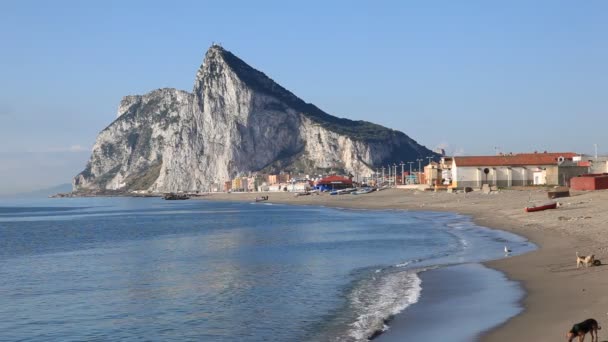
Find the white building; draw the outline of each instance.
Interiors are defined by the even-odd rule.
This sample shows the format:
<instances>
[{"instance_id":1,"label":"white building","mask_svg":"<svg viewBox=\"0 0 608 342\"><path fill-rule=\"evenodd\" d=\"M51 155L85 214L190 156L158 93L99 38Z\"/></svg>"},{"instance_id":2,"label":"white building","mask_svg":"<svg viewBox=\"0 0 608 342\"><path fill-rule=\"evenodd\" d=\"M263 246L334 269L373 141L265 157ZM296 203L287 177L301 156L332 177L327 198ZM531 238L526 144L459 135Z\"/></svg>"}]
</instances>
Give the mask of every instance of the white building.
<instances>
[{"instance_id":1,"label":"white building","mask_svg":"<svg viewBox=\"0 0 608 342\"><path fill-rule=\"evenodd\" d=\"M311 190L312 187L308 181L304 180L305 181L301 181L292 183L287 187L289 192L302 192Z\"/></svg>"},{"instance_id":2,"label":"white building","mask_svg":"<svg viewBox=\"0 0 608 342\"><path fill-rule=\"evenodd\" d=\"M583 155L579 157L581 163L587 163L590 168L589 173L595 174L608 173L608 156L597 156Z\"/></svg>"},{"instance_id":3,"label":"white building","mask_svg":"<svg viewBox=\"0 0 608 342\"><path fill-rule=\"evenodd\" d=\"M443 171L448 170L448 172L442 172L443 184L450 184L455 187L471 187L478 188L485 184L503 187L535 185L566 185L571 177L586 173L588 169L572 161L576 153L537 153L514 154L491 156L478 156L444 157L441 161L441 167Z\"/></svg>"},{"instance_id":4,"label":"white building","mask_svg":"<svg viewBox=\"0 0 608 342\"><path fill-rule=\"evenodd\" d=\"M267 191L275 192L280 191L297 192L301 192L311 190L311 187L308 181L300 181L302 182L284 183L270 185L267 187L268 189Z\"/></svg>"},{"instance_id":5,"label":"white building","mask_svg":"<svg viewBox=\"0 0 608 342\"><path fill-rule=\"evenodd\" d=\"M268 185L268 190L266 191L273 192L286 191L288 190L291 184L285 183L281 183L277 184L274 184ZM286 188L287 190L285 190Z\"/></svg>"}]
</instances>

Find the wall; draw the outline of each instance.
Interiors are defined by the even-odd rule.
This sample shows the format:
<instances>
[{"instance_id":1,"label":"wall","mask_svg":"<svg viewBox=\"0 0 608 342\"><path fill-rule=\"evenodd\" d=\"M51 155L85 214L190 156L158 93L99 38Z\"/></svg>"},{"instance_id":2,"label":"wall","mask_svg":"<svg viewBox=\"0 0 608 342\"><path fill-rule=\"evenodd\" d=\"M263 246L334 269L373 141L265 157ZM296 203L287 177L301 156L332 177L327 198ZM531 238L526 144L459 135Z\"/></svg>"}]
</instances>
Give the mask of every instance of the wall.
<instances>
[{"instance_id":1,"label":"wall","mask_svg":"<svg viewBox=\"0 0 608 342\"><path fill-rule=\"evenodd\" d=\"M498 167L484 166L478 167L458 167L451 170L458 187L468 187L479 188L482 184L486 183L492 186L495 185L500 187L519 186L529 185L533 184L533 172L539 169L536 167L510 167L512 168L501 166ZM487 175L487 182L486 179L486 175L483 171L486 167L490 171Z\"/></svg>"},{"instance_id":2,"label":"wall","mask_svg":"<svg viewBox=\"0 0 608 342\"><path fill-rule=\"evenodd\" d=\"M300 192L310 190L311 187L310 187L309 183L305 183L299 182L301 183L290 184L287 188L289 192Z\"/></svg>"},{"instance_id":3,"label":"wall","mask_svg":"<svg viewBox=\"0 0 608 342\"><path fill-rule=\"evenodd\" d=\"M546 184L549 185L562 185L563 181L560 184L558 166L556 165L552 166L546 167Z\"/></svg>"},{"instance_id":4,"label":"wall","mask_svg":"<svg viewBox=\"0 0 608 342\"><path fill-rule=\"evenodd\" d=\"M598 162L593 161L592 160L591 165L589 172L595 174L608 172L608 161L596 161Z\"/></svg>"},{"instance_id":5,"label":"wall","mask_svg":"<svg viewBox=\"0 0 608 342\"><path fill-rule=\"evenodd\" d=\"M570 183L570 187L574 190L597 190L608 189L608 175L586 175L584 176L571 178Z\"/></svg>"},{"instance_id":6,"label":"wall","mask_svg":"<svg viewBox=\"0 0 608 342\"><path fill-rule=\"evenodd\" d=\"M589 167L583 166L569 166L565 167L558 167L558 178L559 176L558 183L559 185L568 186L571 178L586 174L588 173Z\"/></svg>"},{"instance_id":7,"label":"wall","mask_svg":"<svg viewBox=\"0 0 608 342\"><path fill-rule=\"evenodd\" d=\"M554 166L547 166L546 169L547 181L547 185L554 185L569 186L569 179L581 175L588 173L589 168L585 166L567 165L562 165L558 166L556 165Z\"/></svg>"},{"instance_id":8,"label":"wall","mask_svg":"<svg viewBox=\"0 0 608 342\"><path fill-rule=\"evenodd\" d=\"M282 184L277 184L269 185L268 187L268 191L270 192L272 192L285 191L282 189L287 188L289 189L290 185L291 184L286 184L284 183Z\"/></svg>"},{"instance_id":9,"label":"wall","mask_svg":"<svg viewBox=\"0 0 608 342\"><path fill-rule=\"evenodd\" d=\"M278 179L277 175L269 175L268 178L268 183L269 185L273 185L278 183Z\"/></svg>"}]
</instances>

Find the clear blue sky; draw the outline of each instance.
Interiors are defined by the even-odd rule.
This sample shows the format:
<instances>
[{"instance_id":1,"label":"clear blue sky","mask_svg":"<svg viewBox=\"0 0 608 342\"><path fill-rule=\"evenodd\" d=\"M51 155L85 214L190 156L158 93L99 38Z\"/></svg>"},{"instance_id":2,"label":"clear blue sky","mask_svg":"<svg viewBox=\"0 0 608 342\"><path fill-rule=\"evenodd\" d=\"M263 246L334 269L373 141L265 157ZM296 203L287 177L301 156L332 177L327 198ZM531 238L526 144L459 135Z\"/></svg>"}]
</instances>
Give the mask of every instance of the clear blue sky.
<instances>
[{"instance_id":1,"label":"clear blue sky","mask_svg":"<svg viewBox=\"0 0 608 342\"><path fill-rule=\"evenodd\" d=\"M216 41L308 102L312 102L332 115L375 122L402 131L429 148L445 146L448 153L492 154L496 145L504 152L520 152L538 150L592 152L594 143L607 153L608 101L608 1L516 1L500 2L478 1L303 1L191 1L187 2L149 1L9 1L0 6L0 194L67 182L83 168L97 133L113 121L121 96L144 93L163 86L191 90L196 71L208 46Z\"/></svg>"}]
</instances>

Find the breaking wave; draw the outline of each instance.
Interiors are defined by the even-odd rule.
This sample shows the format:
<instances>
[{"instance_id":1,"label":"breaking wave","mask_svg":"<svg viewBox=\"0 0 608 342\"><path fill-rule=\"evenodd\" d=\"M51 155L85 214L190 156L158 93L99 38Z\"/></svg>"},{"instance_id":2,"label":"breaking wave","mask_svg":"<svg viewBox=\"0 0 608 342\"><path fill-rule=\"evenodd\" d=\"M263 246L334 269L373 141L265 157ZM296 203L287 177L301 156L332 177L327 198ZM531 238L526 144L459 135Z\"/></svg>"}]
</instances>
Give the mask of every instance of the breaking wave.
<instances>
[{"instance_id":1,"label":"breaking wave","mask_svg":"<svg viewBox=\"0 0 608 342\"><path fill-rule=\"evenodd\" d=\"M404 272L396 272L379 277L375 277L368 281L362 284L352 292L349 299L357 315L356 321L351 324L347 339L355 341L366 341L375 336L388 329L387 323L392 317L418 301L422 289L421 284L421 280L415 272L409 271Z\"/></svg>"},{"instance_id":2,"label":"breaking wave","mask_svg":"<svg viewBox=\"0 0 608 342\"><path fill-rule=\"evenodd\" d=\"M384 269L376 270L357 282L347 295L347 306L343 312L348 313L348 317L343 317L339 320L346 324L331 337L322 339L338 342L346 342L369 341L388 329L388 322L396 315L419 300L422 289L422 282L418 274L421 270L406 270L400 265Z\"/></svg>"}]
</instances>

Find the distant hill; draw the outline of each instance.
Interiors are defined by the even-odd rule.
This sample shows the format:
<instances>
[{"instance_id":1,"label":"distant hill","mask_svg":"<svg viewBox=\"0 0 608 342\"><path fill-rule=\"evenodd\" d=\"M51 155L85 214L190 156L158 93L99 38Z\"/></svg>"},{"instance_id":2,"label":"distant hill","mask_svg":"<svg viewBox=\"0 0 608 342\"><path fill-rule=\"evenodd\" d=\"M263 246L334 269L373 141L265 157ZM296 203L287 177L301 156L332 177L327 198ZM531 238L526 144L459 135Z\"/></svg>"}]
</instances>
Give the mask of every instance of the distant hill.
<instances>
[{"instance_id":1,"label":"distant hill","mask_svg":"<svg viewBox=\"0 0 608 342\"><path fill-rule=\"evenodd\" d=\"M28 192L19 193L7 195L0 195L0 197L5 198L42 198L47 197L54 194L61 193L67 193L72 191L72 185L68 183L64 183L66 184L62 184L47 188Z\"/></svg>"}]
</instances>

